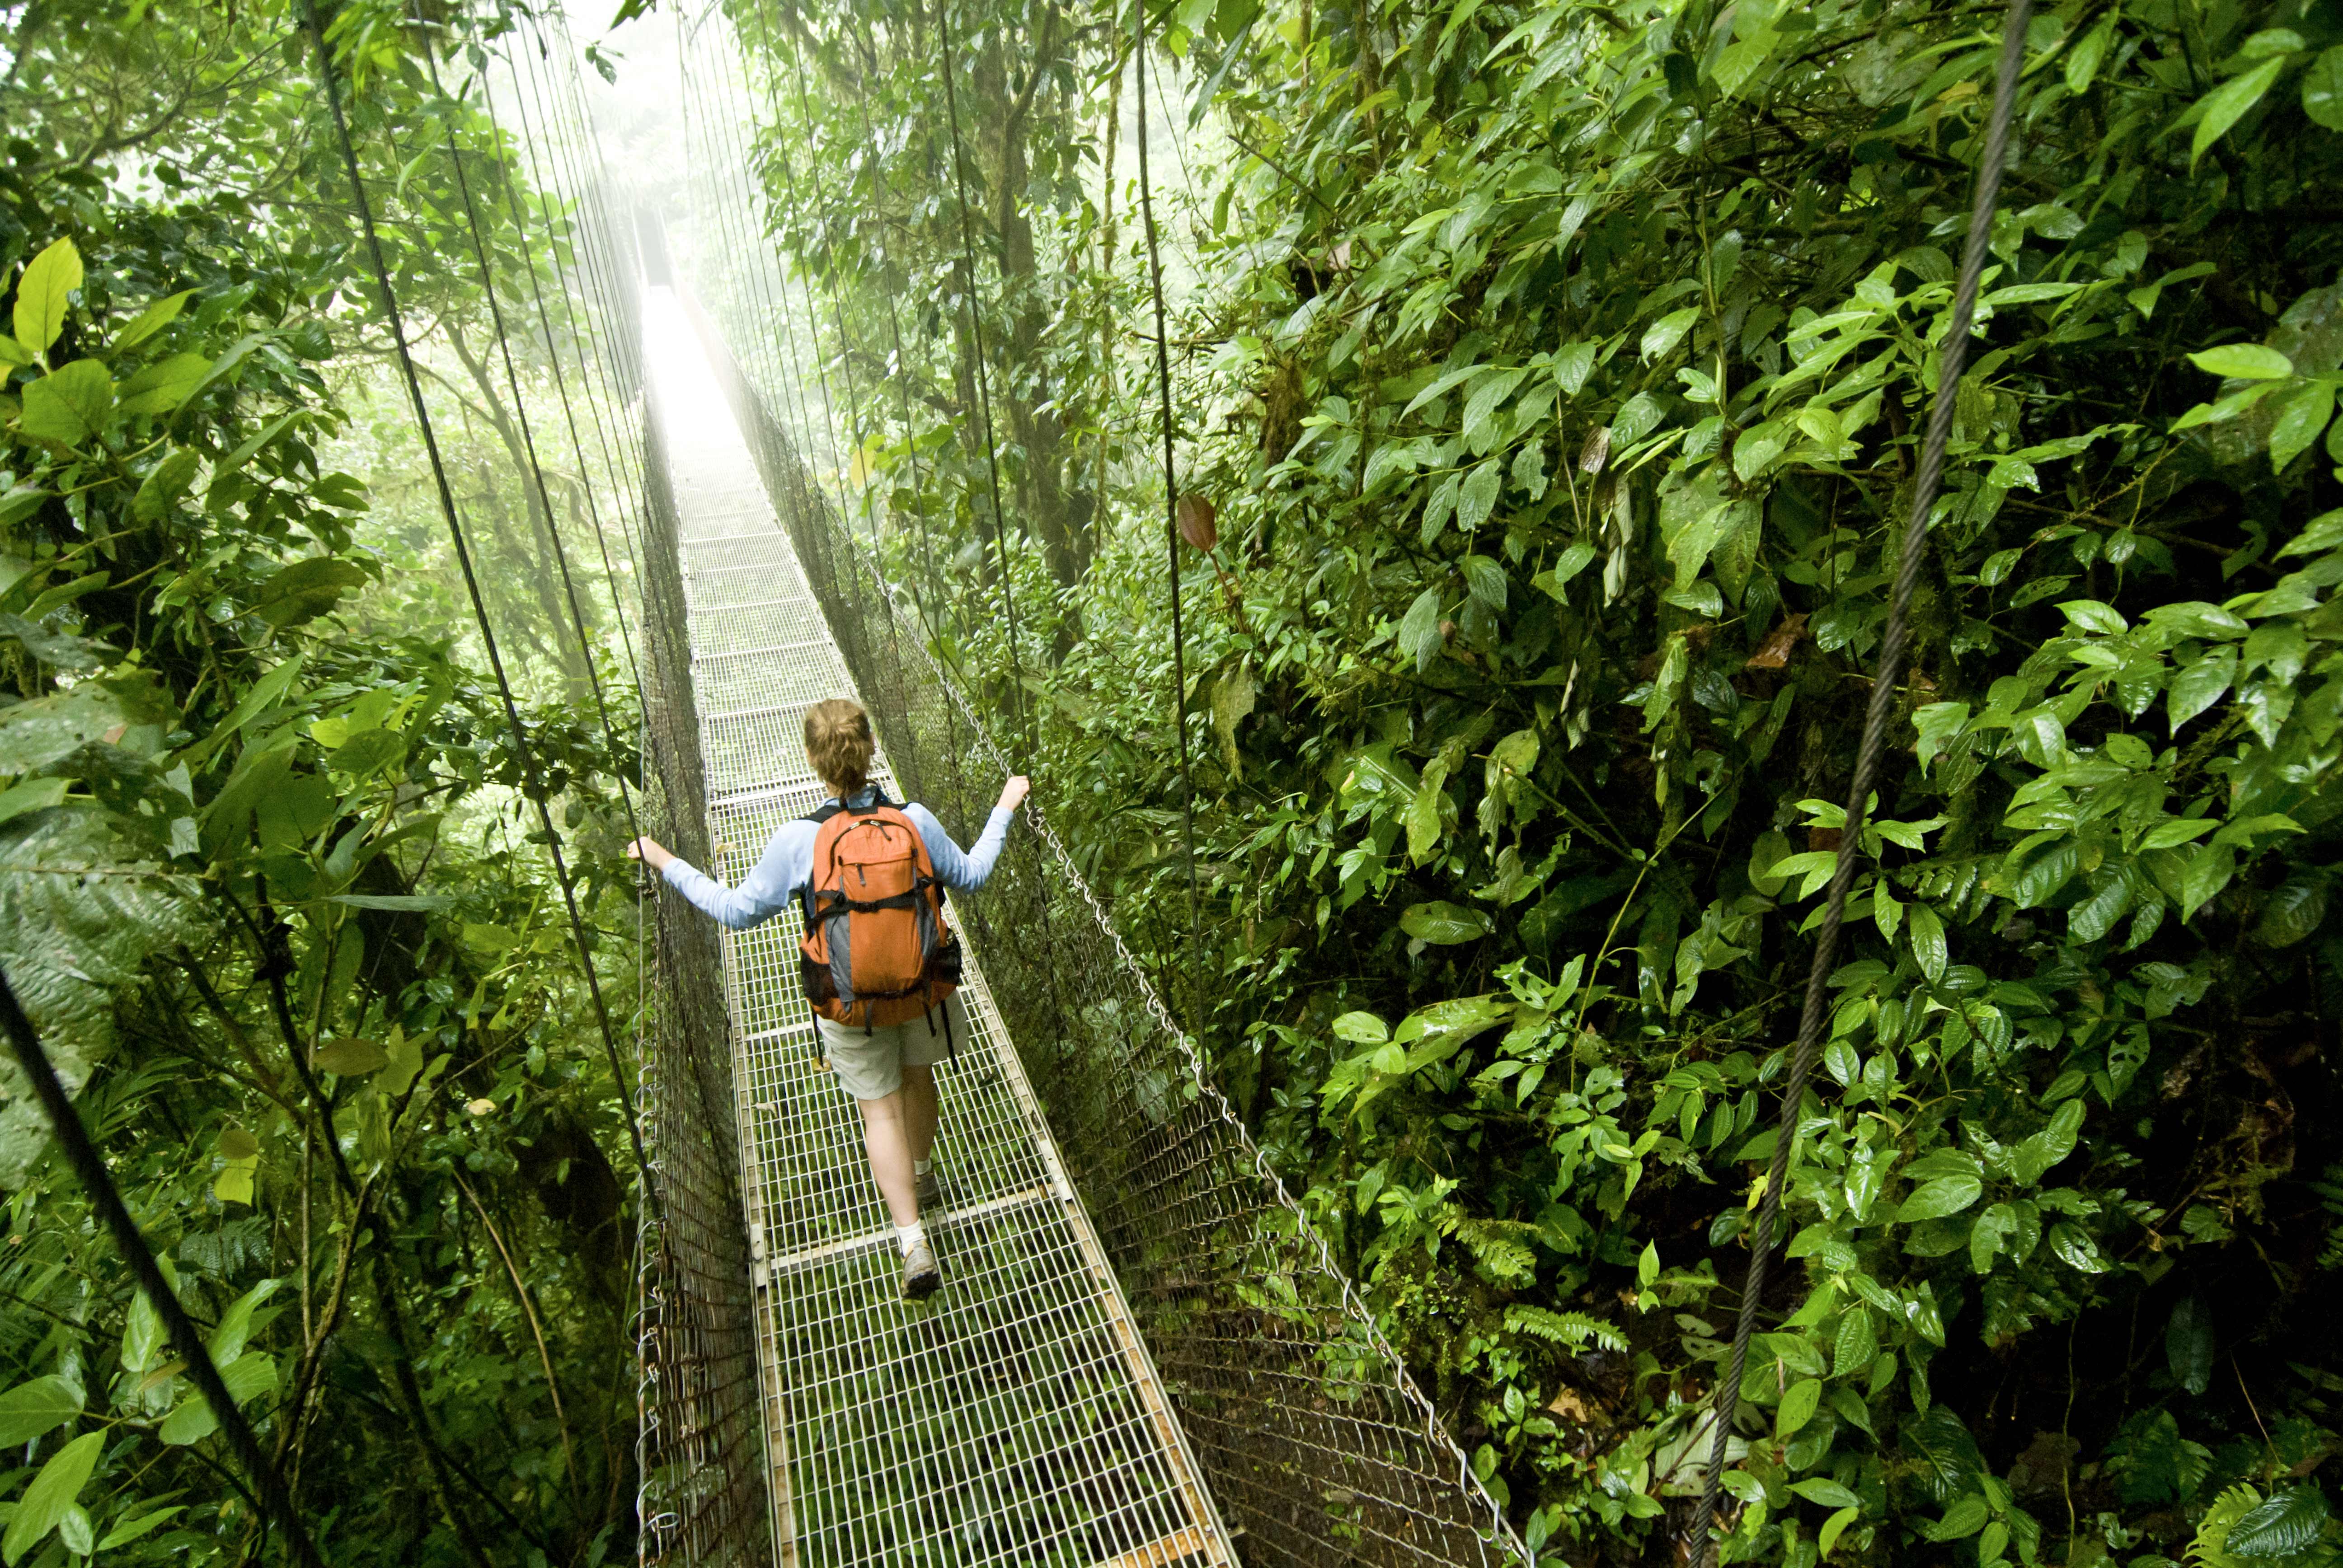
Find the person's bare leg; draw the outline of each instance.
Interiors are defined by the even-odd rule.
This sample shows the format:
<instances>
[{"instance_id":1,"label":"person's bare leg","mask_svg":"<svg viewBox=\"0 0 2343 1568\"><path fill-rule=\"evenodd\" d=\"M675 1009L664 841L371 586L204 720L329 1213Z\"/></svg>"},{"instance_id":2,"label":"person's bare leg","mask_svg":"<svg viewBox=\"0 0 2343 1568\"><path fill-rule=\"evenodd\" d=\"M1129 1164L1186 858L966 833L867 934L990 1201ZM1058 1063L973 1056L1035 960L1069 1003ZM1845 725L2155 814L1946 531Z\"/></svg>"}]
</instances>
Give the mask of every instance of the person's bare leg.
<instances>
[{"instance_id":1,"label":"person's bare leg","mask_svg":"<svg viewBox=\"0 0 2343 1568\"><path fill-rule=\"evenodd\" d=\"M902 1070L903 1082L900 1095L904 1104L904 1119L910 1152L914 1161L930 1160L939 1125L939 1111L933 1070L930 1066L906 1064Z\"/></svg>"},{"instance_id":2,"label":"person's bare leg","mask_svg":"<svg viewBox=\"0 0 2343 1568\"><path fill-rule=\"evenodd\" d=\"M905 1116L905 1093L900 1090L880 1100L858 1100L864 1124L866 1148L874 1178L896 1225L905 1229L920 1220L915 1178Z\"/></svg>"}]
</instances>

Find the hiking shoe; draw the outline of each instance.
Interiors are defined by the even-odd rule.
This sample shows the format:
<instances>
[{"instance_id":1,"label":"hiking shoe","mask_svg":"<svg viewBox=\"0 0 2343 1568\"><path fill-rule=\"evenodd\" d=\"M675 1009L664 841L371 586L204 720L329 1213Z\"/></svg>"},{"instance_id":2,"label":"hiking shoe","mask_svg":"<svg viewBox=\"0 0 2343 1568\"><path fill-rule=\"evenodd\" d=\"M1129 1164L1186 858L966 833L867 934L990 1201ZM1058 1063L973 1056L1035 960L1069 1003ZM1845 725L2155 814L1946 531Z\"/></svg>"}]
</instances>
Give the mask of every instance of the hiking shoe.
<instances>
[{"instance_id":1,"label":"hiking shoe","mask_svg":"<svg viewBox=\"0 0 2343 1568\"><path fill-rule=\"evenodd\" d=\"M917 1174L915 1178L917 1201L922 1216L942 1209L942 1199L940 1181L937 1174L932 1169L928 1172Z\"/></svg>"},{"instance_id":2,"label":"hiking shoe","mask_svg":"<svg viewBox=\"0 0 2343 1568\"><path fill-rule=\"evenodd\" d=\"M901 1291L903 1299L910 1302L923 1302L941 1286L940 1271L931 1246L923 1241L913 1245L904 1258Z\"/></svg>"}]
</instances>

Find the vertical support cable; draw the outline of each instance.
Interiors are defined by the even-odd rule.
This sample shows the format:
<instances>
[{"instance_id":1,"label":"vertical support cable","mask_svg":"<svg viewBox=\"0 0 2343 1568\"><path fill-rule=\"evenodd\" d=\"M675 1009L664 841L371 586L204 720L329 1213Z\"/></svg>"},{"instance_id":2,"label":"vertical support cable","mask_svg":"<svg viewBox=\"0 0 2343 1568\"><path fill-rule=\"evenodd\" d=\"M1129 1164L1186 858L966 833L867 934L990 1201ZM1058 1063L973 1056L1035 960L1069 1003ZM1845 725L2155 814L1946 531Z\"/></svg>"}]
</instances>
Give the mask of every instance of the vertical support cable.
<instances>
[{"instance_id":1,"label":"vertical support cable","mask_svg":"<svg viewBox=\"0 0 2343 1568\"><path fill-rule=\"evenodd\" d=\"M395 350L425 447L440 507L465 582L526 783L525 793L535 806L608 1058L647 1204L658 1214L662 1208L643 1141L633 1096L628 1087L560 839L553 827L542 777L502 661L423 393L346 116L323 22L314 0L304 0L304 9L317 56L319 73Z\"/></svg>"},{"instance_id":2,"label":"vertical support cable","mask_svg":"<svg viewBox=\"0 0 2343 1568\"><path fill-rule=\"evenodd\" d=\"M1755 1223L1728 1364L1715 1389L1710 1419L1714 1431L1701 1498L1688 1537L1695 1568L1714 1563L1721 1543L1710 1540L1728 1441L1770 1263L1770 1252L1805 1086L1825 1034L1829 982L1849 891L1861 858L1861 839L1869 801L1883 757L1908 628L1908 611L1947 451L1981 276L1986 263L2030 14L2030 0L2009 0L1995 88L1968 228L1966 249L1940 355L1938 381L1902 544L1835 866L1810 968L1796 1046L1784 1087L1775 1142Z\"/></svg>"},{"instance_id":3,"label":"vertical support cable","mask_svg":"<svg viewBox=\"0 0 2343 1568\"><path fill-rule=\"evenodd\" d=\"M985 440L996 551L999 558L1011 661L1012 696L1026 749L1031 748L1031 725L1024 690L1019 626L999 474L998 447L989 393L986 348L979 307L978 271L965 175L963 141L958 115L949 9L951 0L936 0L940 52L950 138L950 148L967 276L963 305L970 323L973 360L972 367Z\"/></svg>"},{"instance_id":4,"label":"vertical support cable","mask_svg":"<svg viewBox=\"0 0 2343 1568\"><path fill-rule=\"evenodd\" d=\"M1145 0L1133 0L1137 44L1133 51L1139 151L1140 198L1148 258L1153 316L1166 514L1167 558L1172 628L1174 717L1182 790L1182 817L1188 899L1191 977L1191 1030L1201 1041L1205 1018L1205 980L1194 834L1193 784L1186 723L1184 635L1173 419L1168 365L1168 339L1157 229L1150 182Z\"/></svg>"}]
</instances>

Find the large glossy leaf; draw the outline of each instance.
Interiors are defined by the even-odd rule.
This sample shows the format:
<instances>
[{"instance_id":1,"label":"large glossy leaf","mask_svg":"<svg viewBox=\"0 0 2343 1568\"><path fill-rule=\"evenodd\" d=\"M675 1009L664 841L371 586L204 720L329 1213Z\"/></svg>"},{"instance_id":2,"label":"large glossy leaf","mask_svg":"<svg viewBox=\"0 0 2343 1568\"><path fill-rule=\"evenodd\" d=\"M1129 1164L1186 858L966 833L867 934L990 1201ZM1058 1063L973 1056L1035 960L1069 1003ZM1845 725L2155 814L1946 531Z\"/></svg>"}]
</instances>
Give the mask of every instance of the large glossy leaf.
<instances>
[{"instance_id":1,"label":"large glossy leaf","mask_svg":"<svg viewBox=\"0 0 2343 1568\"><path fill-rule=\"evenodd\" d=\"M55 1374L31 1380L0 1394L0 1444L13 1449L39 1437L73 1418L83 1409L83 1392L79 1385Z\"/></svg>"},{"instance_id":2,"label":"large glossy leaf","mask_svg":"<svg viewBox=\"0 0 2343 1568\"><path fill-rule=\"evenodd\" d=\"M50 243L28 264L19 280L13 318L14 337L28 352L45 354L60 336L69 307L69 295L82 286L85 265L73 241L62 237Z\"/></svg>"},{"instance_id":3,"label":"large glossy leaf","mask_svg":"<svg viewBox=\"0 0 2343 1568\"><path fill-rule=\"evenodd\" d=\"M47 1460L23 1494L0 1542L0 1555L14 1563L23 1562L27 1553L60 1525L75 1503L97 1461L105 1441L105 1432L92 1432L74 1440Z\"/></svg>"}]
</instances>

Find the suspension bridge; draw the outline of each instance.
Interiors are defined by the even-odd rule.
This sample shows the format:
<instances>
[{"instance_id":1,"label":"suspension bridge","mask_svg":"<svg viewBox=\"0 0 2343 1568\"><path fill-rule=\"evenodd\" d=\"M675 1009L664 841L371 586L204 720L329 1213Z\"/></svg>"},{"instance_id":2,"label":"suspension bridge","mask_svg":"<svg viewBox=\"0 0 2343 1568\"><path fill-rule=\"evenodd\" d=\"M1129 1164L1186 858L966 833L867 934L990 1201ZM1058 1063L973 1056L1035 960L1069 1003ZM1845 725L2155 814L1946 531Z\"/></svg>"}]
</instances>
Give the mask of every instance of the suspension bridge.
<instances>
[{"instance_id":1,"label":"suspension bridge","mask_svg":"<svg viewBox=\"0 0 2343 1568\"><path fill-rule=\"evenodd\" d=\"M1528 1560L1506 1520L1123 942L1036 798L982 893L957 900L974 1036L940 1073L942 1210L926 1217L948 1272L945 1292L920 1308L898 1300L890 1226L864 1166L855 1111L821 1070L794 970L795 915L730 935L646 889L639 1013L611 1007L505 664L437 430L455 418L404 246L454 221L466 238L429 263L486 296L518 476L539 501L576 646L585 656L598 722L617 733L597 654L616 658L641 699L644 769L623 793L631 822L728 880L745 872L775 827L820 801L799 729L811 702L854 694L872 714L890 792L927 803L964 842L1010 767L995 722L945 668L917 584L890 576L883 533L901 524L852 494L839 451L860 441L844 315L786 263L759 144L782 92L778 52L748 48L735 29L772 25L750 5L676 16L686 200L645 207L610 176L573 45L558 19L526 18L450 79L425 55L440 112L407 124L345 75L314 8L317 128L387 337L524 770L621 1095L640 1202L639 1554L646 1564L1062 1564L1066 1568L1236 1568L1236 1564L1485 1564ZM218 1394L223 1435L303 1563L317 1553L247 1422ZM201 1340L126 1218L117 1237L206 1395L219 1381ZM454 174L455 209L393 172L437 140ZM619 612L613 637L588 626L597 586ZM67 1149L94 1191L108 1184L94 1150ZM563 526L555 482L584 496Z\"/></svg>"},{"instance_id":2,"label":"suspension bridge","mask_svg":"<svg viewBox=\"0 0 2343 1568\"><path fill-rule=\"evenodd\" d=\"M872 714L890 792L925 802L964 840L1010 765L994 722L943 665L918 580L890 576L884 510L852 495L839 440L860 451L853 343L770 236L786 222L758 147L781 97L784 50L746 48L735 27L770 25L756 0L676 18L687 192L673 224L639 210L609 178L571 41L558 20L522 18L447 95L431 123L397 124L343 79L315 10L318 126L345 173L347 203L501 697L622 1097L640 1203L639 1555L645 1563L787 1568L886 1563L1123 1568L1528 1563L1530 1555L1137 962L1049 822L1044 787L982 893L955 903L972 952L967 990L975 1033L941 1076L943 1208L927 1218L947 1267L946 1292L922 1308L897 1300L890 1225L863 1167L854 1112L820 1070L793 962L795 916L732 936L647 895L639 1013L614 1017L475 570L417 358L429 353L381 236L451 218L388 174L432 136L445 137L470 246L433 260L486 293L518 429L516 457L540 500L578 648L593 647L577 584L596 578L620 613L614 649L641 699L645 765L626 809L697 863L737 879L777 826L820 802L799 729L809 704L852 693ZM296 1559L318 1562L303 1522L65 1099L12 993L0 985L0 1026L17 1040L66 1153ZM1946 367L1849 815L1860 812L1958 379L2024 35L2024 5L2013 8ZM1778 1141L1719 1415L1730 1413L1782 1184L1789 1138ZM1797 1106L1852 859L1842 856L1785 1108ZM587 500L566 544L546 474L548 460L576 479ZM518 232L512 249L485 242L482 209ZM1692 1539L1706 1535L1725 1421ZM489 134L459 150L455 126L471 115Z\"/></svg>"}]
</instances>

